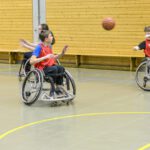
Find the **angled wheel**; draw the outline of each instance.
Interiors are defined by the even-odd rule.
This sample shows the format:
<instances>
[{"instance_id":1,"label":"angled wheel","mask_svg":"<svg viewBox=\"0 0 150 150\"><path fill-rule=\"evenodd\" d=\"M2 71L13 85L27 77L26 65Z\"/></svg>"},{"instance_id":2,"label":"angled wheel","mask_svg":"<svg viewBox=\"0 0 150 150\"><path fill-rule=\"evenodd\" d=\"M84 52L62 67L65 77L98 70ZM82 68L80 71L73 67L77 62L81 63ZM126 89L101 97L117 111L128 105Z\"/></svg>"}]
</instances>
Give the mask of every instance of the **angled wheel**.
<instances>
[{"instance_id":1,"label":"angled wheel","mask_svg":"<svg viewBox=\"0 0 150 150\"><path fill-rule=\"evenodd\" d=\"M74 81L73 78L70 73L66 70L63 78L63 84L64 88L68 95L69 97L70 95L70 100L73 100L75 98L76 92L76 86Z\"/></svg>"},{"instance_id":2,"label":"angled wheel","mask_svg":"<svg viewBox=\"0 0 150 150\"><path fill-rule=\"evenodd\" d=\"M147 65L147 61L145 61L141 63L138 67L136 71L136 75L135 79L138 86L142 89L148 91L150 91L150 76Z\"/></svg>"},{"instance_id":3,"label":"angled wheel","mask_svg":"<svg viewBox=\"0 0 150 150\"><path fill-rule=\"evenodd\" d=\"M18 77L19 77L19 81L22 81L22 79L25 75L24 74L24 60L22 60L19 70Z\"/></svg>"},{"instance_id":4,"label":"angled wheel","mask_svg":"<svg viewBox=\"0 0 150 150\"><path fill-rule=\"evenodd\" d=\"M34 69L34 66L32 65L30 65L30 59L26 60L27 61L23 60L20 67L19 71L18 75L19 73L18 77L19 75L19 81L22 81L23 78L26 77L26 76L30 71Z\"/></svg>"},{"instance_id":5,"label":"angled wheel","mask_svg":"<svg viewBox=\"0 0 150 150\"><path fill-rule=\"evenodd\" d=\"M34 66L30 64L30 57L25 63L23 67L25 77L31 70L34 70Z\"/></svg>"},{"instance_id":6,"label":"angled wheel","mask_svg":"<svg viewBox=\"0 0 150 150\"><path fill-rule=\"evenodd\" d=\"M25 79L22 86L22 99L25 104L31 104L35 102L39 97L42 89L43 83L43 78L41 72L39 70L35 69L35 70L30 71L25 78Z\"/></svg>"}]
</instances>

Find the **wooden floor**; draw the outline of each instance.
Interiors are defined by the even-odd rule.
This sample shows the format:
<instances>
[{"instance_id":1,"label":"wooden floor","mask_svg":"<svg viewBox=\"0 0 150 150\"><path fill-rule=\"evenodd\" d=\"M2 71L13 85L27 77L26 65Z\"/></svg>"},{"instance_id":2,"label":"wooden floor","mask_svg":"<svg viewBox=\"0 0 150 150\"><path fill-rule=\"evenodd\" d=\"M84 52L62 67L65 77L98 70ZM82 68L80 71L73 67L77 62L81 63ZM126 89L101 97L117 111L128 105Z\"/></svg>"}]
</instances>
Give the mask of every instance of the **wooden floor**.
<instances>
[{"instance_id":1,"label":"wooden floor","mask_svg":"<svg viewBox=\"0 0 150 150\"><path fill-rule=\"evenodd\" d=\"M86 69L67 68L73 76L77 87L77 95L73 103L68 106L64 104L60 104L57 106L53 106L48 102L38 101L29 107L22 103L20 91L21 86L18 80L17 75L19 69L19 65L0 64L0 140L0 150L146 150L150 149L150 92L145 92L138 88L134 80L135 72Z\"/></svg>"}]
</instances>

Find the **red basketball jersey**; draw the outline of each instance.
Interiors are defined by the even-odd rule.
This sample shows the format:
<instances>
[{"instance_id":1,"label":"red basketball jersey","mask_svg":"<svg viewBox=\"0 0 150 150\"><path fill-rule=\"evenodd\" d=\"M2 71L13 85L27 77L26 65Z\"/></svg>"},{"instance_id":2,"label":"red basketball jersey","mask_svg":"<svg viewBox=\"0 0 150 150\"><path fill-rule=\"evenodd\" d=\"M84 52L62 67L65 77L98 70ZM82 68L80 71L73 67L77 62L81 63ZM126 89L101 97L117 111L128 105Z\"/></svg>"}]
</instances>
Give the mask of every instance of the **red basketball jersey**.
<instances>
[{"instance_id":1,"label":"red basketball jersey","mask_svg":"<svg viewBox=\"0 0 150 150\"><path fill-rule=\"evenodd\" d=\"M47 59L46 59L40 62L35 64L35 67L41 70L43 70L43 68L48 66L52 66L56 64L56 62L54 58L49 58ZM43 57L49 54L53 54L52 50L49 46L45 46L42 44L40 44L41 48L42 48L40 54L39 58Z\"/></svg>"},{"instance_id":2,"label":"red basketball jersey","mask_svg":"<svg viewBox=\"0 0 150 150\"><path fill-rule=\"evenodd\" d=\"M145 55L148 57L150 57L150 40L147 40L146 38L146 47L144 51Z\"/></svg>"}]
</instances>

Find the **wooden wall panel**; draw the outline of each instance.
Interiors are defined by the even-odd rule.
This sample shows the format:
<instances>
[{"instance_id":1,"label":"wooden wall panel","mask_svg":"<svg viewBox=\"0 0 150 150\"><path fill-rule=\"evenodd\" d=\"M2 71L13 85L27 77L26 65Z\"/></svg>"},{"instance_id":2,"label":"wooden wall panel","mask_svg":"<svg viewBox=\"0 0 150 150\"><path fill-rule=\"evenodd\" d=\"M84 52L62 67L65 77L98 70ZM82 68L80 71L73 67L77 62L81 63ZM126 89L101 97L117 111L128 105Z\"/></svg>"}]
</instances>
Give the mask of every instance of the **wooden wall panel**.
<instances>
[{"instance_id":1,"label":"wooden wall panel","mask_svg":"<svg viewBox=\"0 0 150 150\"><path fill-rule=\"evenodd\" d=\"M46 18L47 22L54 33L56 38L56 43L54 47L55 51L59 52L65 44L68 44L70 47L68 54L86 55L102 55L115 56L120 55L143 56L142 51L138 53L134 51L132 51L132 47L144 40L144 34L143 30L145 26L150 25L150 16L149 18L150 10L150 4L149 0L112 0L114 1L106 0L54 0L56 1L50 0L46 0L46 10L47 14ZM115 19L116 23L116 27L111 31L107 31L102 28L101 21L106 17L111 17Z\"/></svg>"},{"instance_id":2,"label":"wooden wall panel","mask_svg":"<svg viewBox=\"0 0 150 150\"><path fill-rule=\"evenodd\" d=\"M19 43L19 39L22 38L32 41L32 4L32 0L0 0L0 22L1 20L0 27L0 48L9 49L16 49L20 47Z\"/></svg>"}]
</instances>

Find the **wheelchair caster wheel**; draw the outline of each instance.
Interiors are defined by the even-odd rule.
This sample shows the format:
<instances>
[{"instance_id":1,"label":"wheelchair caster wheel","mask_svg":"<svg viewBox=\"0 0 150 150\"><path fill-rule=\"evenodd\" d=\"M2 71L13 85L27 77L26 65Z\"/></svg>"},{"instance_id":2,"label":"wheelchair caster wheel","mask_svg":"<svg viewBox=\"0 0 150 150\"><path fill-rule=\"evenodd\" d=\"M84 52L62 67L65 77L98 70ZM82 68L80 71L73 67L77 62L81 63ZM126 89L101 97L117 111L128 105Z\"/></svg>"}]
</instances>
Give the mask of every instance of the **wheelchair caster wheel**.
<instances>
[{"instance_id":1,"label":"wheelchair caster wheel","mask_svg":"<svg viewBox=\"0 0 150 150\"><path fill-rule=\"evenodd\" d=\"M51 105L51 107L56 107L58 104L58 102L52 102Z\"/></svg>"},{"instance_id":2,"label":"wheelchair caster wheel","mask_svg":"<svg viewBox=\"0 0 150 150\"><path fill-rule=\"evenodd\" d=\"M27 92L25 93L28 98L31 94L30 92L29 92Z\"/></svg>"},{"instance_id":3,"label":"wheelchair caster wheel","mask_svg":"<svg viewBox=\"0 0 150 150\"><path fill-rule=\"evenodd\" d=\"M66 104L69 105L69 101L67 101Z\"/></svg>"}]
</instances>

